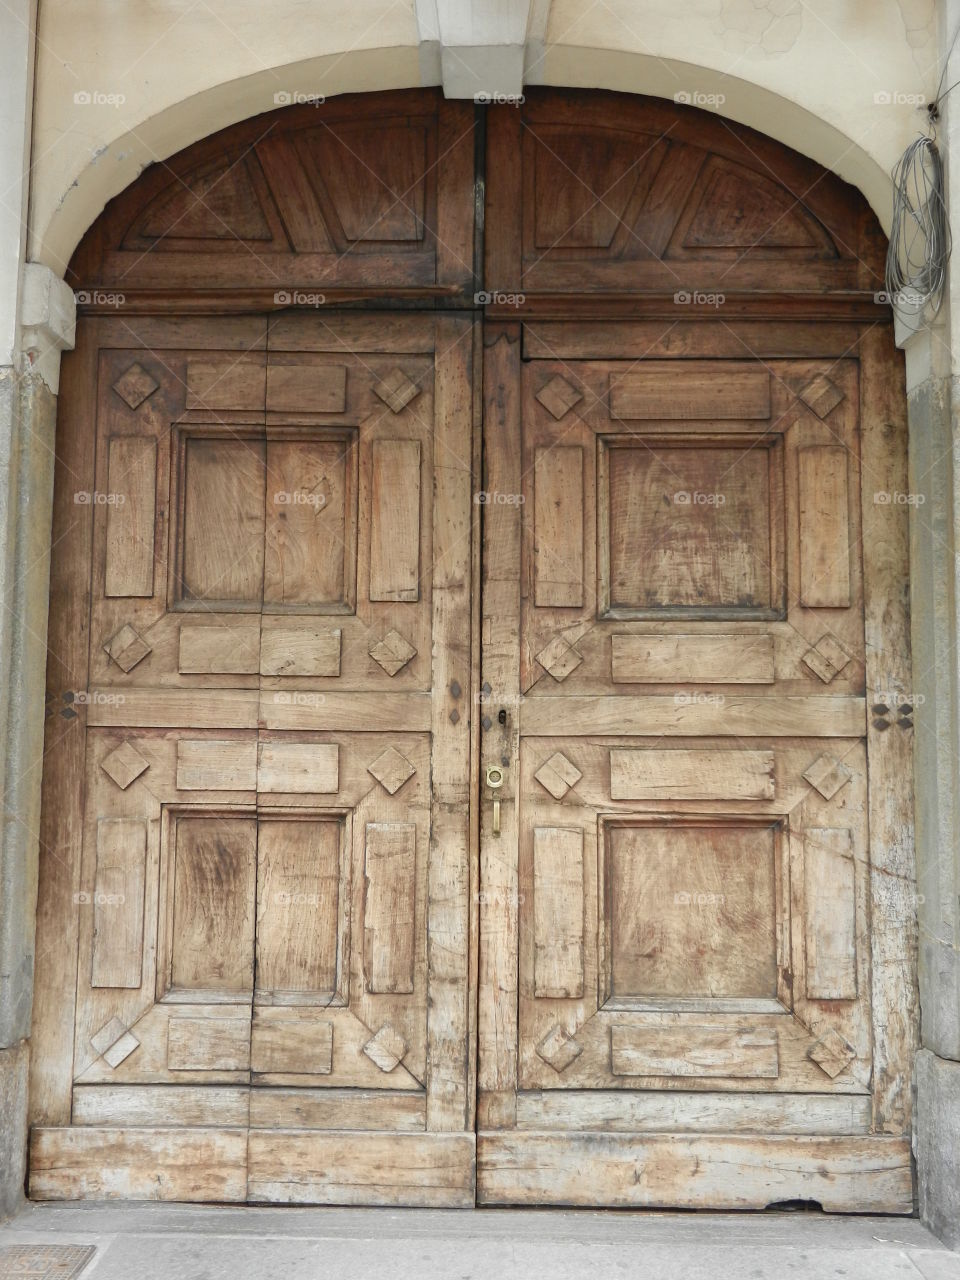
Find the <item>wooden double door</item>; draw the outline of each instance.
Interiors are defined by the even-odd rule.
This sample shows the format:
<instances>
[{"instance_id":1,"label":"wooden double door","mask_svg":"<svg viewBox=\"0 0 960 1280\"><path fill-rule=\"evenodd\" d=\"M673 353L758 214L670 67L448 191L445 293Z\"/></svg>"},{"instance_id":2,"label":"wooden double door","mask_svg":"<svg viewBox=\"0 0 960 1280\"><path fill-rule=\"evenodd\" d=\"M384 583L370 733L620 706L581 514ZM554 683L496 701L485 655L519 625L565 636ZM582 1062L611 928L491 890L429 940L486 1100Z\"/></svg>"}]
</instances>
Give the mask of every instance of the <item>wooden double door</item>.
<instances>
[{"instance_id":1,"label":"wooden double door","mask_svg":"<svg viewBox=\"0 0 960 1280\"><path fill-rule=\"evenodd\" d=\"M421 298L416 310L321 307L284 294L269 311L165 316L152 296L137 314L87 315L65 375L58 454L32 1092L31 1196L398 1205L548 1204L752 1208L803 1199L835 1210L912 1211L908 1081L914 1024L909 815L910 726L902 406L884 329L862 323L647 318L611 299L599 321L557 296L537 313L537 287L610 286L604 254L620 254L619 275L724 233L714 206L745 199L729 170L677 146L635 191L603 185L635 146L575 139L559 125L503 113L489 136L492 155L522 154L523 200L490 173L485 280L526 283L534 297ZM363 211L380 254L418 278L423 234L377 195ZM251 180L215 207L266 256L251 191L277 238L262 186L283 158L276 139ZM674 227L647 263L618 235L672 191ZM155 199L182 237L192 271L212 256L197 211ZM116 259L127 272L161 214L126 211ZM404 117L380 176L400 192L418 155ZM783 252L825 271L826 252L789 222ZM554 200L563 167L585 172L601 197L583 211L578 186ZM684 214L679 177L698 174L709 223ZM361 165L335 225L346 236L363 200ZM425 184L416 213L458 243ZM161 243L144 269L161 279Z\"/></svg>"}]
</instances>

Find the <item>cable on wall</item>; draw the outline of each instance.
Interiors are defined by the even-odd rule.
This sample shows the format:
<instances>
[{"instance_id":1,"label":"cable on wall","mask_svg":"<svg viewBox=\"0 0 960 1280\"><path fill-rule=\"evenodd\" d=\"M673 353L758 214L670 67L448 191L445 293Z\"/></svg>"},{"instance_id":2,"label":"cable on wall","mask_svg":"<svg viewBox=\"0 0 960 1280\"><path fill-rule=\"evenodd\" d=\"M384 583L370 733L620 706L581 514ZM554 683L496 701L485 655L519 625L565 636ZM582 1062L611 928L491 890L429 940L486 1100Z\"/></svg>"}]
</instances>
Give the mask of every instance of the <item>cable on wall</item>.
<instances>
[{"instance_id":1,"label":"cable on wall","mask_svg":"<svg viewBox=\"0 0 960 1280\"><path fill-rule=\"evenodd\" d=\"M886 263L885 286L898 318L914 329L933 320L941 305L946 278L946 268L952 247L944 195L944 181L942 160L934 138L920 135L909 145L893 170L894 193L892 222Z\"/></svg>"}]
</instances>

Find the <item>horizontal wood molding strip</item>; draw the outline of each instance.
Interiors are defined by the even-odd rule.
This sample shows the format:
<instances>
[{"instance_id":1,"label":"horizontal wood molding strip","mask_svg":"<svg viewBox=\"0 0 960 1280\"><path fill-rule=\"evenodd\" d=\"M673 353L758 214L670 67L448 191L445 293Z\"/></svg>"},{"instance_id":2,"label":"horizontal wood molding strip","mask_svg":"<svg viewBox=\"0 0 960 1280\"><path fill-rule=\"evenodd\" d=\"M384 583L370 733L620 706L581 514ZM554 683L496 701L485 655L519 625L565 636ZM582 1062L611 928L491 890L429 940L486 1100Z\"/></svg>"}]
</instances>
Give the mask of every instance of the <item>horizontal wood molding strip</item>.
<instances>
[{"instance_id":1,"label":"horizontal wood molding strip","mask_svg":"<svg viewBox=\"0 0 960 1280\"><path fill-rule=\"evenodd\" d=\"M600 695L596 696L572 695L565 697L528 697L519 711L523 734L541 736L648 734L703 736L761 736L862 737L866 728L866 700L856 696L729 696L722 705L706 703L679 704L672 695Z\"/></svg>"},{"instance_id":2,"label":"horizontal wood molding strip","mask_svg":"<svg viewBox=\"0 0 960 1280\"><path fill-rule=\"evenodd\" d=\"M639 1090L564 1090L522 1091L517 1098L517 1127L522 1130L550 1129L643 1132L743 1133L748 1132L824 1134L868 1134L871 1126L871 1105L869 1097L861 1096L767 1093L724 1093Z\"/></svg>"}]
</instances>

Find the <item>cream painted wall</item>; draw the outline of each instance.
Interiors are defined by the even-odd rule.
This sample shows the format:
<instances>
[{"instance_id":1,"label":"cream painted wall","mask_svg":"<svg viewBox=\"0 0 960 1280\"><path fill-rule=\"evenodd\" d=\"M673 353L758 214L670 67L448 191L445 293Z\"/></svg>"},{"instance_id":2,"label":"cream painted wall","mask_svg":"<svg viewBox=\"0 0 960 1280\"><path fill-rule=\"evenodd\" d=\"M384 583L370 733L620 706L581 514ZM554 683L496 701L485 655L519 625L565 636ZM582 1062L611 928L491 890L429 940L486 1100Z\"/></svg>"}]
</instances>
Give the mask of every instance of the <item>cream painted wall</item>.
<instances>
[{"instance_id":1,"label":"cream painted wall","mask_svg":"<svg viewBox=\"0 0 960 1280\"><path fill-rule=\"evenodd\" d=\"M41 0L30 229L32 257L62 272L80 236L104 205L148 164L229 123L273 108L275 93L338 93L421 84L414 0L204 0ZM549 84L605 87L670 97L679 92L708 96L706 105L809 154L861 188L885 224L888 218L890 168L924 119L916 100L933 96L937 81L934 0L602 0L553 0L542 64L530 78Z\"/></svg>"}]
</instances>

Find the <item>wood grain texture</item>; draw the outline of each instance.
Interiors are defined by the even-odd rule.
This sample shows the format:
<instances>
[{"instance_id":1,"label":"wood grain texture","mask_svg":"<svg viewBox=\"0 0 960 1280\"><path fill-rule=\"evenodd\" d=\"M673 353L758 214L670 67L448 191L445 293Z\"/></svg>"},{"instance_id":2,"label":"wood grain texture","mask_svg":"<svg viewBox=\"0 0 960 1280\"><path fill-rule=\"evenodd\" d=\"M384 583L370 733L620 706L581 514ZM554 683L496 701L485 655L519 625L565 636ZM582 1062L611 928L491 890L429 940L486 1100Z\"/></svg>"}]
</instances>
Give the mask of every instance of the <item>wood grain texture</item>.
<instances>
[{"instance_id":1,"label":"wood grain texture","mask_svg":"<svg viewBox=\"0 0 960 1280\"><path fill-rule=\"evenodd\" d=\"M818 446L799 450L800 569L800 599L807 607L846 608L850 603L850 549L847 453L842 447Z\"/></svg>"},{"instance_id":2,"label":"wood grain texture","mask_svg":"<svg viewBox=\"0 0 960 1280\"><path fill-rule=\"evenodd\" d=\"M852 834L848 828L809 828L804 832L803 849L805 892L805 988L808 999L825 1000L854 1000L857 993L856 880Z\"/></svg>"},{"instance_id":3,"label":"wood grain texture","mask_svg":"<svg viewBox=\"0 0 960 1280\"><path fill-rule=\"evenodd\" d=\"M611 1031L611 1057L613 1074L618 1076L719 1077L776 1077L779 1073L776 1035L768 1031L729 1031L695 1027L684 1028L666 1027L659 1028L613 1027Z\"/></svg>"},{"instance_id":4,"label":"wood grain texture","mask_svg":"<svg viewBox=\"0 0 960 1280\"><path fill-rule=\"evenodd\" d=\"M257 787L261 792L294 793L335 793L339 786L339 749L337 744L297 742L261 741L258 746Z\"/></svg>"},{"instance_id":5,"label":"wood grain texture","mask_svg":"<svg viewBox=\"0 0 960 1280\"><path fill-rule=\"evenodd\" d=\"M174 927L170 961L170 981L173 988L243 992L253 989L253 950L257 836L255 819L231 817L184 817L177 820L173 904Z\"/></svg>"},{"instance_id":6,"label":"wood grain texture","mask_svg":"<svg viewBox=\"0 0 960 1280\"><path fill-rule=\"evenodd\" d=\"M420 446L417 440L375 441L371 451L371 476L370 575L369 598L373 601L413 601L419 599L420 523Z\"/></svg>"},{"instance_id":7,"label":"wood grain texture","mask_svg":"<svg viewBox=\"0 0 960 1280\"><path fill-rule=\"evenodd\" d=\"M377 994L412 993L414 989L416 860L416 828L414 823L367 823L366 828L364 862L363 958L367 990Z\"/></svg>"},{"instance_id":8,"label":"wood grain texture","mask_svg":"<svg viewBox=\"0 0 960 1280\"><path fill-rule=\"evenodd\" d=\"M610 380L610 411L613 418L628 420L647 419L767 419L770 415L770 377L767 371L759 368L717 369L688 365L679 379L674 365L651 363Z\"/></svg>"},{"instance_id":9,"label":"wood grain texture","mask_svg":"<svg viewBox=\"0 0 960 1280\"><path fill-rule=\"evenodd\" d=\"M474 1205L474 1162L475 1140L473 1134L392 1134L353 1132L266 1132L256 1129L249 1134L248 1198L265 1203L375 1205L463 1208Z\"/></svg>"},{"instance_id":10,"label":"wood grain texture","mask_svg":"<svg viewBox=\"0 0 960 1280\"><path fill-rule=\"evenodd\" d=\"M912 733L882 731L871 721L866 729L869 760L871 997L874 1013L875 1124L883 1133L909 1133L911 1112L910 1080L920 1027L916 966L918 930L915 886L916 871ZM909 600L909 540L907 510L874 503L875 491L909 492L903 360L888 329L867 330L860 345L862 372L860 410L862 437L861 499L864 557L864 618L867 660L866 687L876 691L912 690Z\"/></svg>"},{"instance_id":11,"label":"wood grain texture","mask_svg":"<svg viewBox=\"0 0 960 1280\"><path fill-rule=\"evenodd\" d=\"M769 634L720 633L716 634L615 634L611 635L611 672L614 683L721 684L773 684L775 679L774 638Z\"/></svg>"},{"instance_id":12,"label":"wood grain texture","mask_svg":"<svg viewBox=\"0 0 960 1280\"><path fill-rule=\"evenodd\" d=\"M148 597L153 595L156 503L156 442L152 437L114 436L109 440L106 544L105 555L105 594L110 597Z\"/></svg>"},{"instance_id":13,"label":"wood grain texture","mask_svg":"<svg viewBox=\"0 0 960 1280\"><path fill-rule=\"evenodd\" d=\"M581 1206L710 1208L720 1210L759 1209L788 1200L813 1200L830 1212L872 1212L910 1215L913 1211L912 1172L908 1140L888 1137L806 1137L801 1135L753 1137L714 1135L692 1137L480 1132L478 1139L478 1204L543 1204Z\"/></svg>"},{"instance_id":14,"label":"wood grain texture","mask_svg":"<svg viewBox=\"0 0 960 1280\"><path fill-rule=\"evenodd\" d=\"M672 799L679 800L716 799L739 800L772 799L775 793L773 753L769 751L727 750L722 752L674 749L663 751L648 749L615 749L610 752L610 794L612 799Z\"/></svg>"},{"instance_id":15,"label":"wood grain texture","mask_svg":"<svg viewBox=\"0 0 960 1280\"><path fill-rule=\"evenodd\" d=\"M583 450L576 446L537 449L535 460L534 489L535 500L534 534L535 603L542 607L580 607L583 602Z\"/></svg>"},{"instance_id":16,"label":"wood grain texture","mask_svg":"<svg viewBox=\"0 0 960 1280\"><path fill-rule=\"evenodd\" d=\"M161 1129L87 1126L74 1128L35 1128L31 1135L29 1195L35 1200L113 1199L134 1200L241 1202L246 1199L247 1138L244 1129Z\"/></svg>"},{"instance_id":17,"label":"wood grain texture","mask_svg":"<svg viewBox=\"0 0 960 1280\"><path fill-rule=\"evenodd\" d=\"M545 997L579 997L583 995L584 979L584 902L583 831L577 828L535 827L533 834L534 895L533 923L535 952L534 969L535 995Z\"/></svg>"},{"instance_id":18,"label":"wood grain texture","mask_svg":"<svg viewBox=\"0 0 960 1280\"><path fill-rule=\"evenodd\" d=\"M257 871L256 981L257 994L300 993L331 996L337 989L337 971L341 953L339 922L342 826L337 820L262 818L258 825Z\"/></svg>"},{"instance_id":19,"label":"wood grain texture","mask_svg":"<svg viewBox=\"0 0 960 1280\"><path fill-rule=\"evenodd\" d=\"M91 985L95 987L139 988L141 982L147 837L147 825L142 819L100 819L97 824L96 873L93 898L94 916Z\"/></svg>"}]
</instances>

